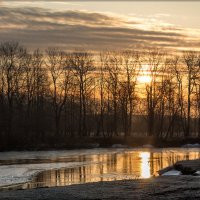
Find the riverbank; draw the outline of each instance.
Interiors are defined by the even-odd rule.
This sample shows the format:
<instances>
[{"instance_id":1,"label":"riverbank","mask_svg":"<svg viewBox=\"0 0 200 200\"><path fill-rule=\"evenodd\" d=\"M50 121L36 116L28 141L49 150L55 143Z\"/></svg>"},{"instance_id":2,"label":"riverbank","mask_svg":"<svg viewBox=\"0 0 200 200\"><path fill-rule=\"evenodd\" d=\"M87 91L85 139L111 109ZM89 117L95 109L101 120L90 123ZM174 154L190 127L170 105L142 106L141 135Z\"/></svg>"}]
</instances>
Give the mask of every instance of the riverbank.
<instances>
[{"instance_id":1,"label":"riverbank","mask_svg":"<svg viewBox=\"0 0 200 200\"><path fill-rule=\"evenodd\" d=\"M164 176L162 177L152 178L148 179L132 180L118 181L106 182L90 183L86 184L74 185L62 187L47 188L24 190L8 191L0 192L0 199L3 200L42 200L65 200L63 199L72 200L94 199L103 200L108 200L116 199L114 200L128 199L126 200L132 199L145 200L149 199L153 200L180 199L200 199L200 178L192 176Z\"/></svg>"},{"instance_id":2,"label":"riverbank","mask_svg":"<svg viewBox=\"0 0 200 200\"><path fill-rule=\"evenodd\" d=\"M0 151L33 151L46 150L44 151L53 150L70 150L83 149L104 148L111 148L114 146L118 145L118 147L125 147L136 148L148 145L148 146L152 146L156 148L179 147L181 147L187 144L200 144L200 138L181 138L179 137L171 139L165 140L160 138L148 137L149 136L143 137L126 137L117 136L113 137L104 137L106 138L100 137L72 137L64 138L61 141L53 140L50 143L49 141L45 143L36 143L30 142L32 143L18 144L13 143L11 144L0 144ZM198 146L195 147L200 147L200 145Z\"/></svg>"}]
</instances>

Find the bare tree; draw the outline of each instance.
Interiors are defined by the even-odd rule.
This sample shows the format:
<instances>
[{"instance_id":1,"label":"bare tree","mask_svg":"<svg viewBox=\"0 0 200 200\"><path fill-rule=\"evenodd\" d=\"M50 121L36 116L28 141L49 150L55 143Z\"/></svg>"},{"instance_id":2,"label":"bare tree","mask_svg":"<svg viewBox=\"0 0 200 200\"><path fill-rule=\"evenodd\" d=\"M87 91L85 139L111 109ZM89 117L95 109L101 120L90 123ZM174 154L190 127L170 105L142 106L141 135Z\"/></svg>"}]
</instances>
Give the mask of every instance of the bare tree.
<instances>
[{"instance_id":1,"label":"bare tree","mask_svg":"<svg viewBox=\"0 0 200 200\"><path fill-rule=\"evenodd\" d=\"M161 67L163 63L163 58L164 54L160 51L156 49L157 50L150 51L146 53L146 56L144 61L146 66L148 66L148 70L147 72L150 77L150 82L146 84L146 90L147 106L148 126L148 132L149 136L154 136L155 134L155 120L156 108L158 105L159 100L162 95L163 94L159 91L160 73L162 73Z\"/></svg>"},{"instance_id":2,"label":"bare tree","mask_svg":"<svg viewBox=\"0 0 200 200\"><path fill-rule=\"evenodd\" d=\"M186 120L186 124L185 137L189 137L190 136L191 128L191 112L192 104L191 100L192 96L193 93L195 88L195 84L196 78L200 72L199 61L199 57L198 53L190 51L191 52L185 52L183 55L183 59L186 66L185 71L186 80L187 92L187 109Z\"/></svg>"},{"instance_id":3,"label":"bare tree","mask_svg":"<svg viewBox=\"0 0 200 200\"><path fill-rule=\"evenodd\" d=\"M116 137L118 134L118 110L119 104L118 106L119 96L119 86L121 70L122 61L122 57L119 52L118 54L114 52L109 54L109 58L107 67L106 67L108 75L107 78L108 89L111 95L111 99L112 114L113 118L111 126L113 127L113 132Z\"/></svg>"},{"instance_id":4,"label":"bare tree","mask_svg":"<svg viewBox=\"0 0 200 200\"><path fill-rule=\"evenodd\" d=\"M18 44L19 43L11 42L5 42L0 45L0 63L2 71L2 82L4 87L3 91L6 97L6 99L8 103L8 110L7 114L8 114L7 126L6 134L7 132L7 137L9 140L12 133L13 120L14 112L14 100L16 93L18 90L21 72L22 68L24 64L24 58L26 54L26 49Z\"/></svg>"},{"instance_id":5,"label":"bare tree","mask_svg":"<svg viewBox=\"0 0 200 200\"><path fill-rule=\"evenodd\" d=\"M49 93L49 81L47 72L46 68L44 64L44 57L42 53L39 49L35 50L31 56L31 61L30 65L31 69L31 75L29 83L33 86L27 86L30 87L31 95L32 108L31 113L31 124L33 124L33 127L31 127L32 132L37 133L37 136L33 137L32 140L41 141L45 141L45 135L46 127L48 127L48 122L46 115L45 107L47 96Z\"/></svg>"},{"instance_id":6,"label":"bare tree","mask_svg":"<svg viewBox=\"0 0 200 200\"><path fill-rule=\"evenodd\" d=\"M179 57L175 56L176 57L171 57L166 60L167 68L165 76L165 83L163 86L164 91L163 92L165 96L165 100L166 108L165 118L167 118L168 123L164 125L166 125L166 130L165 139L170 138L168 137L172 138L174 135L175 127L175 123L179 123L177 121L180 107L178 102L179 97L177 94L177 89L178 91L177 84L176 73L174 69L176 69L178 64L179 64Z\"/></svg>"},{"instance_id":7,"label":"bare tree","mask_svg":"<svg viewBox=\"0 0 200 200\"><path fill-rule=\"evenodd\" d=\"M73 73L73 74L76 78L79 94L79 135L82 136L87 136L87 127L86 123L87 113L87 107L88 99L90 96L92 92L94 83L94 77L92 73L94 70L93 62L93 58L91 54L86 52L85 53L81 53L75 52L70 55L69 63L70 63Z\"/></svg>"},{"instance_id":8,"label":"bare tree","mask_svg":"<svg viewBox=\"0 0 200 200\"><path fill-rule=\"evenodd\" d=\"M55 120L55 132L56 136L60 136L60 120L63 109L67 99L67 94L69 89L70 71L67 67L67 57L65 53L64 52L57 49L50 49L50 48L46 51L47 55L47 59L46 61L47 69L49 70L52 83L52 93L53 91L52 99L54 112Z\"/></svg>"},{"instance_id":9,"label":"bare tree","mask_svg":"<svg viewBox=\"0 0 200 200\"><path fill-rule=\"evenodd\" d=\"M98 80L98 85L99 99L100 97L99 104L99 119L97 122L97 136L100 136L101 134L105 137L106 136L105 129L105 123L106 107L107 103L106 98L106 78L107 76L106 71L106 67L108 64L108 58L109 54L106 52L102 52L104 53L100 53L100 65L97 66L99 71L98 76L97 74Z\"/></svg>"},{"instance_id":10,"label":"bare tree","mask_svg":"<svg viewBox=\"0 0 200 200\"><path fill-rule=\"evenodd\" d=\"M124 122L124 130L125 136L130 136L132 132L132 120L134 109L136 97L136 89L137 79L140 72L141 66L139 55L137 52L127 52L129 51L122 53L122 71L123 73L121 82L120 93L120 97L122 105L122 110L123 116L122 114L122 119Z\"/></svg>"}]
</instances>

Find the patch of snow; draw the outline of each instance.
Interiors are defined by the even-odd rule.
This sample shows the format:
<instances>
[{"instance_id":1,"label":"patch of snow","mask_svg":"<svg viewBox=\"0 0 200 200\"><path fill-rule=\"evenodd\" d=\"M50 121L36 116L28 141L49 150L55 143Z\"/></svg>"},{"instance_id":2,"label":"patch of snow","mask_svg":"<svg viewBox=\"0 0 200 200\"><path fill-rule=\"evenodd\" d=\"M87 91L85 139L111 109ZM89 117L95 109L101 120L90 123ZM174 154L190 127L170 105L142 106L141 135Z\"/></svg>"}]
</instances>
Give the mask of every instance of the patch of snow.
<instances>
[{"instance_id":1,"label":"patch of snow","mask_svg":"<svg viewBox=\"0 0 200 200\"><path fill-rule=\"evenodd\" d=\"M30 181L33 176L40 172L48 170L64 168L70 168L88 165L94 164L97 162L93 161L88 161L82 162L84 161L62 162L51 162L51 160L58 158L73 158L71 159L85 155L86 156L104 154L109 154L120 153L125 150L123 149L101 149L97 148L99 149L81 150L70 150L48 151L23 151L19 152L15 151L9 152L0 152L0 160L3 161L7 161L18 160L20 163L20 160L27 159L37 159L39 160L46 159L50 161L48 163L28 164L24 164L0 165L0 187L9 185L13 184L17 184L24 183Z\"/></svg>"},{"instance_id":2,"label":"patch of snow","mask_svg":"<svg viewBox=\"0 0 200 200\"><path fill-rule=\"evenodd\" d=\"M200 176L200 171L197 171L192 175L196 176Z\"/></svg>"},{"instance_id":3,"label":"patch of snow","mask_svg":"<svg viewBox=\"0 0 200 200\"><path fill-rule=\"evenodd\" d=\"M112 148L127 148L127 145L118 144L114 144L113 143Z\"/></svg>"},{"instance_id":4,"label":"patch of snow","mask_svg":"<svg viewBox=\"0 0 200 200\"><path fill-rule=\"evenodd\" d=\"M98 143L91 143L90 146L92 148L99 148L100 146L100 144Z\"/></svg>"},{"instance_id":5,"label":"patch of snow","mask_svg":"<svg viewBox=\"0 0 200 200\"><path fill-rule=\"evenodd\" d=\"M56 169L65 168L69 168L91 164L92 162L70 162L66 163L52 163L32 164L26 164L10 165L6 165L0 166L0 187L13 184L17 184L24 183L31 180L32 176L33 176L42 171Z\"/></svg>"},{"instance_id":6,"label":"patch of snow","mask_svg":"<svg viewBox=\"0 0 200 200\"><path fill-rule=\"evenodd\" d=\"M197 144L186 144L181 147L188 148L200 148L200 144L196 143Z\"/></svg>"},{"instance_id":7,"label":"patch of snow","mask_svg":"<svg viewBox=\"0 0 200 200\"><path fill-rule=\"evenodd\" d=\"M174 176L181 175L181 171L175 170L170 170L170 171L163 173L162 176Z\"/></svg>"},{"instance_id":8,"label":"patch of snow","mask_svg":"<svg viewBox=\"0 0 200 200\"><path fill-rule=\"evenodd\" d=\"M154 148L152 145L148 144L141 146L144 148Z\"/></svg>"}]
</instances>

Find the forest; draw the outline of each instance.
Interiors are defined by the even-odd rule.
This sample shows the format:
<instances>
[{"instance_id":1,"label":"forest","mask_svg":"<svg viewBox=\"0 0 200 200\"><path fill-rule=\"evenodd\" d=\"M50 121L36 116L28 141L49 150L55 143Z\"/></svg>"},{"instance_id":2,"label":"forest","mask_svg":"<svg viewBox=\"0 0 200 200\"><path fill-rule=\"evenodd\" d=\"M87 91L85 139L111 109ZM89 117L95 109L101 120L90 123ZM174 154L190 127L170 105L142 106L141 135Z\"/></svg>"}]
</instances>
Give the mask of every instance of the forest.
<instances>
[{"instance_id":1,"label":"forest","mask_svg":"<svg viewBox=\"0 0 200 200\"><path fill-rule=\"evenodd\" d=\"M2 42L0 46L0 147L22 146L38 144L55 144L69 142L75 138L79 139L84 138L112 138L116 137L125 138L155 138L159 140L169 140L173 138L199 138L200 134L200 53L192 51L176 52L168 52L164 49L153 49L118 51L91 52L82 50L71 52L55 48L48 48L44 50L30 50L16 42Z\"/></svg>"}]
</instances>

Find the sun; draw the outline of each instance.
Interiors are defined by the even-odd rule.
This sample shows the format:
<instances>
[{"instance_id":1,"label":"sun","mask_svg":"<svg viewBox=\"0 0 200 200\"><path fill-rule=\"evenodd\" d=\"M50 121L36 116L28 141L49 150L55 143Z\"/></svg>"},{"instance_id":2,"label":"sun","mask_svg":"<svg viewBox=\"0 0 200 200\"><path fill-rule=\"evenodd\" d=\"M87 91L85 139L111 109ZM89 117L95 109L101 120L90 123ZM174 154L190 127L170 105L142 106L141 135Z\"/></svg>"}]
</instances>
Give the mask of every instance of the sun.
<instances>
[{"instance_id":1,"label":"sun","mask_svg":"<svg viewBox=\"0 0 200 200\"><path fill-rule=\"evenodd\" d=\"M145 65L142 65L141 70L137 79L139 83L146 84L151 82L151 77L149 73L149 66L147 64L143 64Z\"/></svg>"},{"instance_id":2,"label":"sun","mask_svg":"<svg viewBox=\"0 0 200 200\"><path fill-rule=\"evenodd\" d=\"M151 81L151 77L148 75L139 75L138 78L138 82L146 84L144 83L150 83Z\"/></svg>"}]
</instances>

